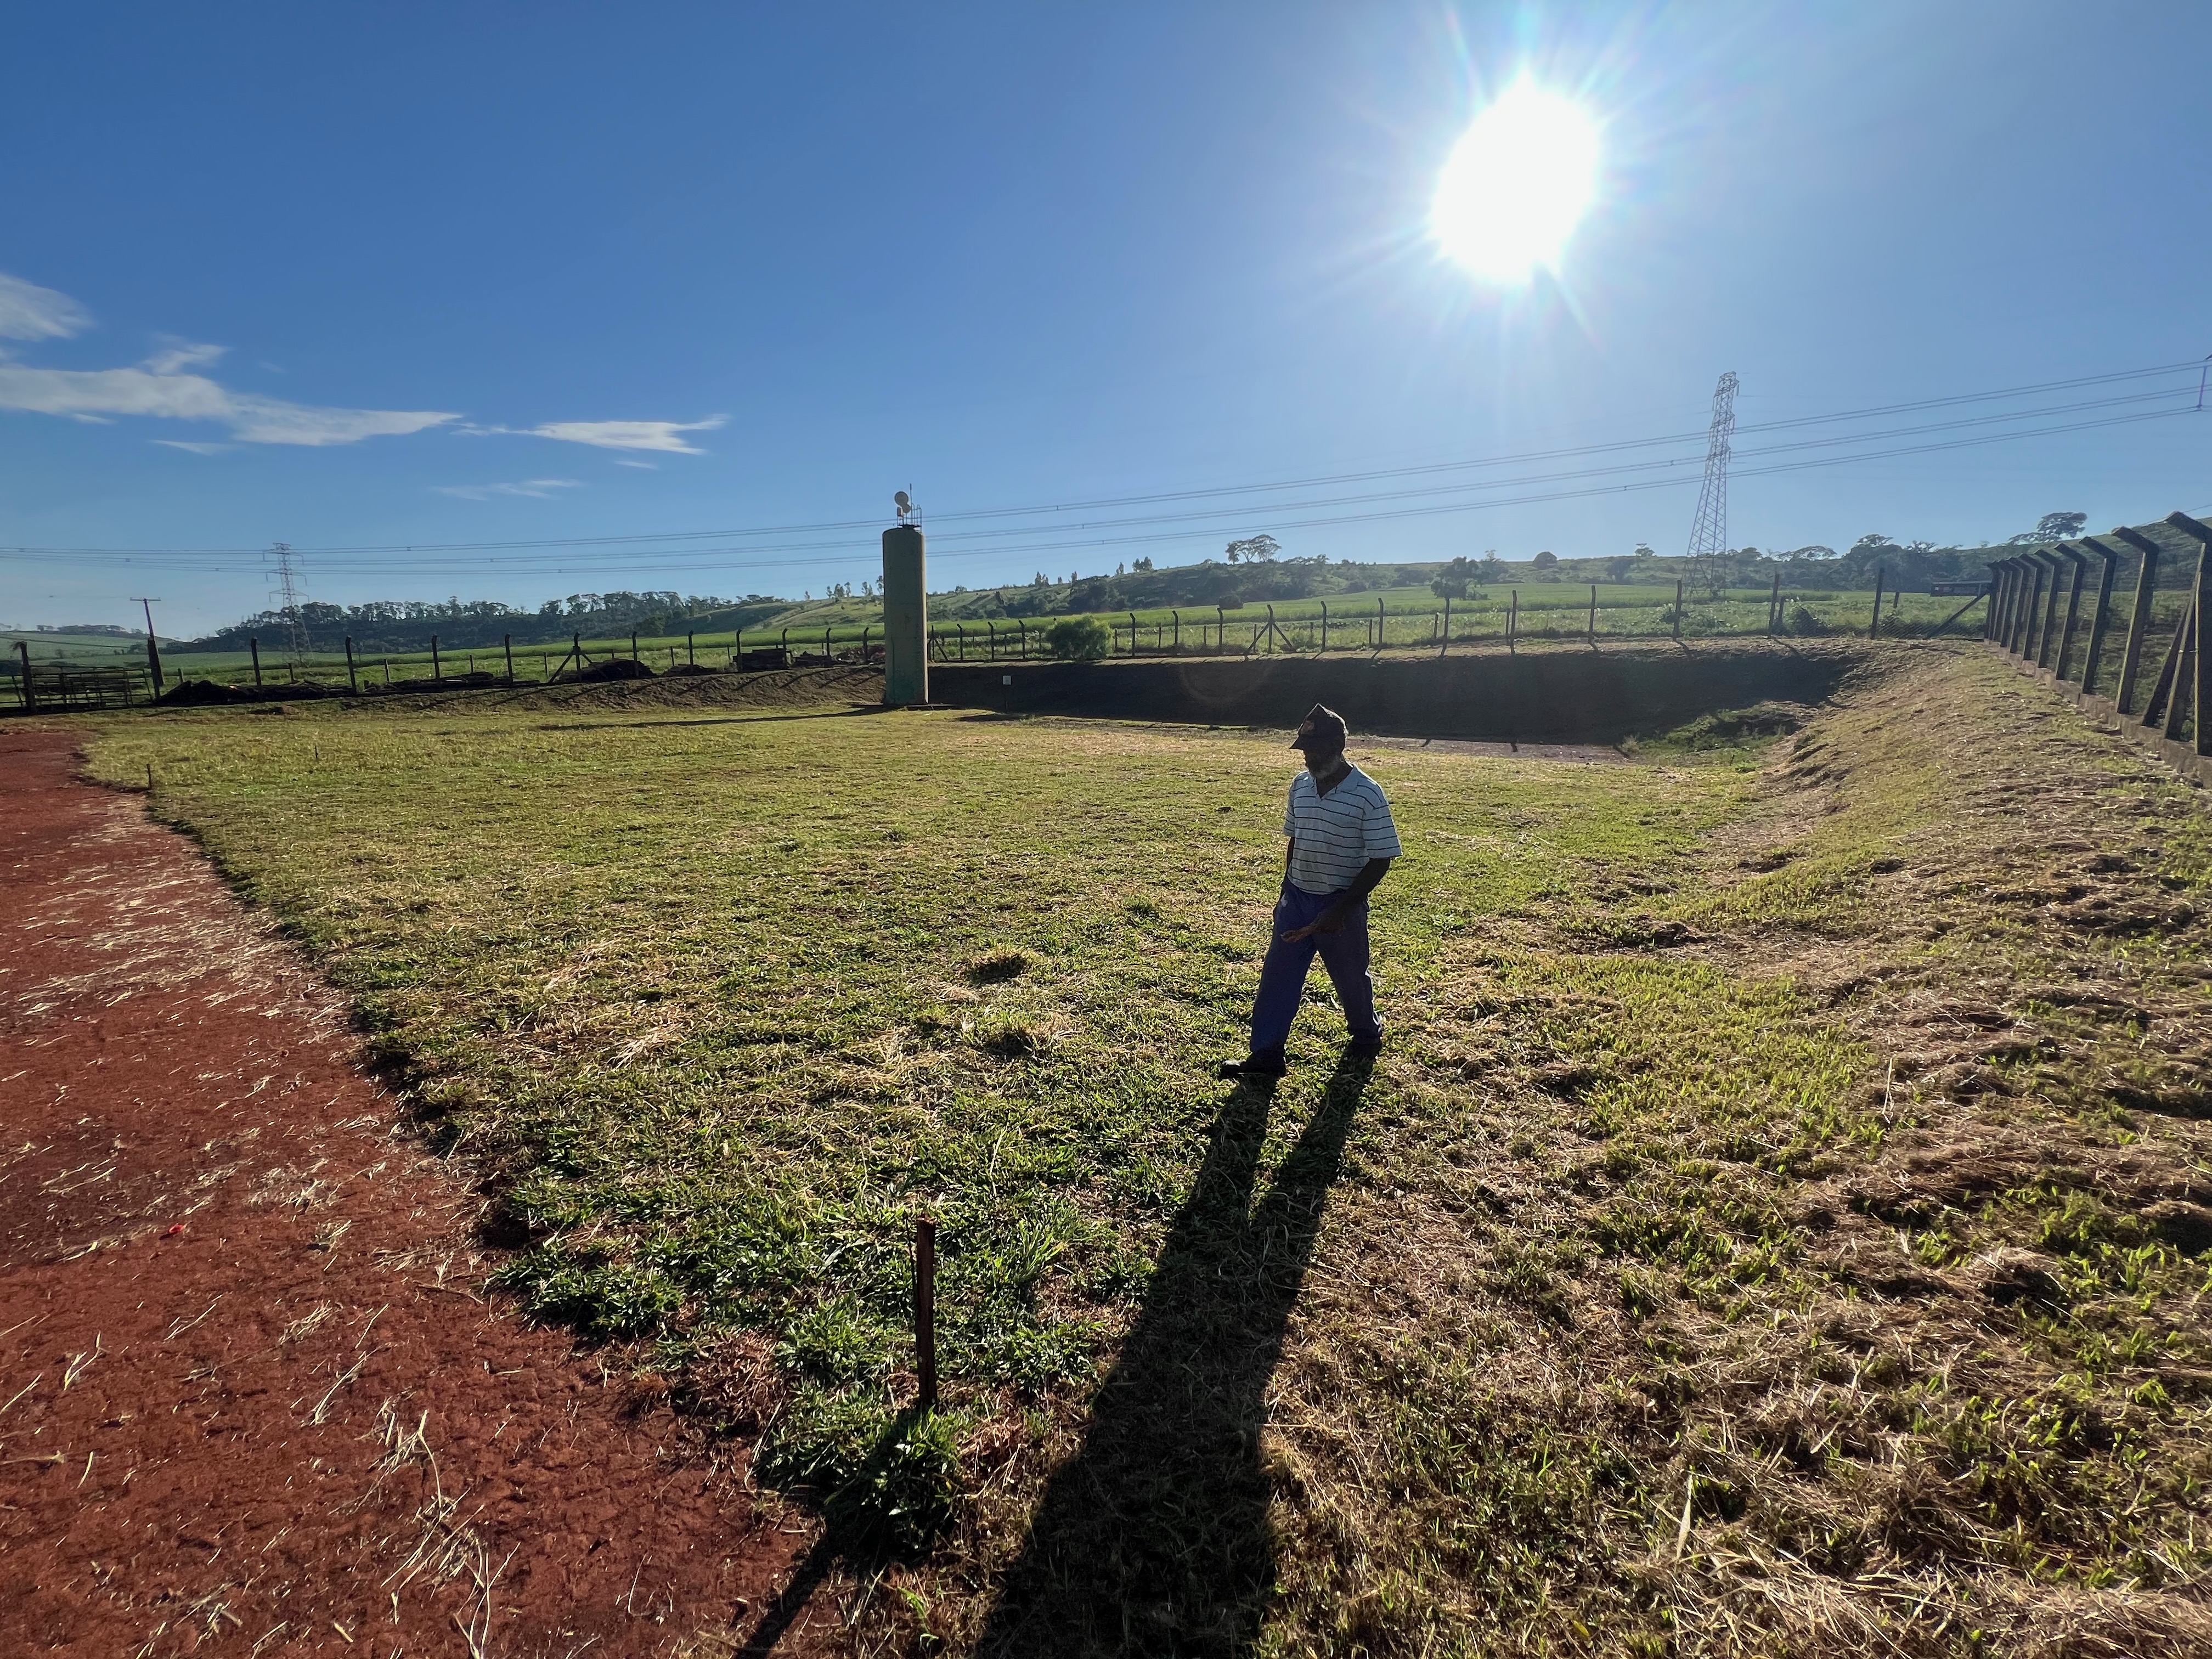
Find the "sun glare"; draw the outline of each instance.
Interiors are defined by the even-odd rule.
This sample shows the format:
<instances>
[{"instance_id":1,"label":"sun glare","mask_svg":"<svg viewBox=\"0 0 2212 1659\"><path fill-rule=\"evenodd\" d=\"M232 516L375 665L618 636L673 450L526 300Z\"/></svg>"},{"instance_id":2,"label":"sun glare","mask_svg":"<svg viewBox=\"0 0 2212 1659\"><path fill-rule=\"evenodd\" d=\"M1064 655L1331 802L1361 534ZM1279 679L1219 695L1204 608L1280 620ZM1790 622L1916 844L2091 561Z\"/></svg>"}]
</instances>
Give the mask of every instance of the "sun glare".
<instances>
[{"instance_id":1,"label":"sun glare","mask_svg":"<svg viewBox=\"0 0 2212 1659\"><path fill-rule=\"evenodd\" d=\"M1573 102L1524 80L1512 86L1476 118L1449 157L1440 176L1431 210L1432 234L1448 255L1479 278L1501 284L1525 283L1538 267L1552 267L1591 202L1597 183L1600 149L1596 123Z\"/></svg>"}]
</instances>

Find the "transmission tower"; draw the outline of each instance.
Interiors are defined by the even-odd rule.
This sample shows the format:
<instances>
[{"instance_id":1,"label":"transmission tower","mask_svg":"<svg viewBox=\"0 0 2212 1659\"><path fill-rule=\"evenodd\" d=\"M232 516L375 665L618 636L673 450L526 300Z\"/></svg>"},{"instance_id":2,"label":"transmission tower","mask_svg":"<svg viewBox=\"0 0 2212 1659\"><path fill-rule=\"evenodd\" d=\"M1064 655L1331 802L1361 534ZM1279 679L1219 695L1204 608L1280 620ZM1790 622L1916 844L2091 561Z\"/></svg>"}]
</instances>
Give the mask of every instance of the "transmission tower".
<instances>
[{"instance_id":1,"label":"transmission tower","mask_svg":"<svg viewBox=\"0 0 2212 1659\"><path fill-rule=\"evenodd\" d=\"M1723 585L1723 560L1728 550L1728 471L1735 420L1734 402L1739 386L1738 376L1732 370L1720 376L1714 395L1705 476L1687 551L1696 580L1709 591L1717 592Z\"/></svg>"},{"instance_id":2,"label":"transmission tower","mask_svg":"<svg viewBox=\"0 0 2212 1659\"><path fill-rule=\"evenodd\" d=\"M302 663L311 648L299 596L295 551L289 544L280 542L272 544L269 552L275 561L276 598L284 627L286 652L295 665Z\"/></svg>"}]
</instances>

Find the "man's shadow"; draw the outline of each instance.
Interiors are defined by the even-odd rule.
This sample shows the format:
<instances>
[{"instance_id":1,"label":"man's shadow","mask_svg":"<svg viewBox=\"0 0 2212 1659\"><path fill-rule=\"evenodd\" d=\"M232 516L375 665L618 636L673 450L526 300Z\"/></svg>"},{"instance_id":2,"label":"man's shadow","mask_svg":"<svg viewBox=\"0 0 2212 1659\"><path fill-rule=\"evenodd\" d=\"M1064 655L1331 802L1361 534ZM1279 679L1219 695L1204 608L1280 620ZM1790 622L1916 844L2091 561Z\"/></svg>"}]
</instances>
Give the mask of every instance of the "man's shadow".
<instances>
[{"instance_id":1,"label":"man's shadow","mask_svg":"<svg viewBox=\"0 0 2212 1659\"><path fill-rule=\"evenodd\" d=\"M1256 1205L1254 1192L1273 1091L1243 1084L1224 1103L1203 1165L1166 1240L1140 1314L1095 1403L1085 1444L1054 1477L976 1650L982 1656L1245 1654L1252 1649L1275 1583L1275 1553L1260 1443L1265 1399L1371 1061L1347 1057L1340 1062L1312 1118Z\"/></svg>"}]
</instances>

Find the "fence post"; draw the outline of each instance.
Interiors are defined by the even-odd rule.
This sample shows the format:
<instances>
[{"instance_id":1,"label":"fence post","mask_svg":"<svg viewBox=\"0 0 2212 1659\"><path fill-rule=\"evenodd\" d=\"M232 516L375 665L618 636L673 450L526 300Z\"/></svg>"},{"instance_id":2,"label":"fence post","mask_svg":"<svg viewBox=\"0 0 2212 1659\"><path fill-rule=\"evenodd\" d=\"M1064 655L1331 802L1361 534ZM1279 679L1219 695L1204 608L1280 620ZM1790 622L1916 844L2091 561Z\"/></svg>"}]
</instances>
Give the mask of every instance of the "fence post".
<instances>
[{"instance_id":1,"label":"fence post","mask_svg":"<svg viewBox=\"0 0 2212 1659\"><path fill-rule=\"evenodd\" d=\"M2075 637L2081 601L2087 571L2087 560L2064 543L2057 544L2059 550L2074 567L2066 609L2065 618L2054 671L2054 678L2062 684L2066 678L2066 666Z\"/></svg>"},{"instance_id":2,"label":"fence post","mask_svg":"<svg viewBox=\"0 0 2212 1659\"><path fill-rule=\"evenodd\" d=\"M1598 599L1597 585L1593 582L1590 586L1590 595L1586 639L1588 645L1594 649Z\"/></svg>"},{"instance_id":3,"label":"fence post","mask_svg":"<svg viewBox=\"0 0 2212 1659\"><path fill-rule=\"evenodd\" d=\"M1176 654L1180 654L1180 613L1179 609L1171 611L1173 630L1171 649Z\"/></svg>"},{"instance_id":4,"label":"fence post","mask_svg":"<svg viewBox=\"0 0 2212 1659\"><path fill-rule=\"evenodd\" d=\"M2128 527L2120 526L2110 532L2112 537L2136 549L2142 559L2127 639L2124 644L2116 696L2118 712L2126 717L2139 675L2142 651L2152 611L2160 550L2156 544Z\"/></svg>"},{"instance_id":5,"label":"fence post","mask_svg":"<svg viewBox=\"0 0 2212 1659\"><path fill-rule=\"evenodd\" d=\"M1868 636L1870 641L1878 637L1886 573L1884 566L1877 563L1873 614Z\"/></svg>"},{"instance_id":6,"label":"fence post","mask_svg":"<svg viewBox=\"0 0 2212 1659\"><path fill-rule=\"evenodd\" d=\"M263 673L258 647L258 637L249 636L249 645L255 684L258 690L263 685Z\"/></svg>"},{"instance_id":7,"label":"fence post","mask_svg":"<svg viewBox=\"0 0 2212 1659\"><path fill-rule=\"evenodd\" d=\"M696 667L696 631L687 631L686 641L687 666Z\"/></svg>"},{"instance_id":8,"label":"fence post","mask_svg":"<svg viewBox=\"0 0 2212 1659\"><path fill-rule=\"evenodd\" d=\"M1674 640L1679 643L1681 635L1682 613L1684 597L1684 581L1678 578L1674 601L1672 633Z\"/></svg>"},{"instance_id":9,"label":"fence post","mask_svg":"<svg viewBox=\"0 0 2212 1659\"><path fill-rule=\"evenodd\" d=\"M2086 538L2081 544L2098 556L2102 566L2083 666L2081 687L2085 696L2094 694L2100 667L2118 561L2115 554L2094 538Z\"/></svg>"},{"instance_id":10,"label":"fence post","mask_svg":"<svg viewBox=\"0 0 2212 1659\"><path fill-rule=\"evenodd\" d=\"M1984 615L1984 636L1985 642L1996 637L2009 589L2009 559L1990 562L1988 568L1990 573L1988 606Z\"/></svg>"},{"instance_id":11,"label":"fence post","mask_svg":"<svg viewBox=\"0 0 2212 1659\"><path fill-rule=\"evenodd\" d=\"M1384 600L1378 596L1375 646L1378 655L1384 647L1386 641L1387 617Z\"/></svg>"},{"instance_id":12,"label":"fence post","mask_svg":"<svg viewBox=\"0 0 2212 1659\"><path fill-rule=\"evenodd\" d=\"M2208 638L2212 638L2212 527L2184 513L2169 514L2165 522L2197 539L2199 544L2198 568L2192 596L2190 622L2194 646L2195 676L2192 689L2195 753L2200 757L2212 755L2212 720L2208 720L2208 705L2212 705L2212 650L2208 650Z\"/></svg>"},{"instance_id":13,"label":"fence post","mask_svg":"<svg viewBox=\"0 0 2212 1659\"><path fill-rule=\"evenodd\" d=\"M22 703L25 708L33 709L37 707L35 694L32 683L30 658L27 641L20 640L16 642L21 659L21 669L20 689Z\"/></svg>"},{"instance_id":14,"label":"fence post","mask_svg":"<svg viewBox=\"0 0 2212 1659\"><path fill-rule=\"evenodd\" d=\"M2028 615L2026 633L2020 637L2020 657L2032 665L2042 662L2044 614L2044 575L2047 575L2041 556L2034 553L2021 553L2021 561L2036 574L2028 599Z\"/></svg>"},{"instance_id":15,"label":"fence post","mask_svg":"<svg viewBox=\"0 0 2212 1659\"><path fill-rule=\"evenodd\" d=\"M357 692L358 689L356 671L351 636L344 636L344 653L349 679L349 690Z\"/></svg>"},{"instance_id":16,"label":"fence post","mask_svg":"<svg viewBox=\"0 0 2212 1659\"><path fill-rule=\"evenodd\" d=\"M2051 655L2054 638L2057 633L2059 616L2059 599L2063 567L2057 553L2054 551L2040 556L2050 562L2051 580L2039 645L2036 665L2039 668L2045 666L2045 659Z\"/></svg>"},{"instance_id":17,"label":"fence post","mask_svg":"<svg viewBox=\"0 0 2212 1659\"><path fill-rule=\"evenodd\" d=\"M1518 590L1516 585L1510 590L1509 610L1506 629L1506 637L1510 653L1517 653L1517 629Z\"/></svg>"},{"instance_id":18,"label":"fence post","mask_svg":"<svg viewBox=\"0 0 2212 1659\"><path fill-rule=\"evenodd\" d=\"M516 684L516 678L514 663L511 634L502 634L502 646L505 660L507 682L511 688Z\"/></svg>"},{"instance_id":19,"label":"fence post","mask_svg":"<svg viewBox=\"0 0 2212 1659\"><path fill-rule=\"evenodd\" d=\"M787 626L781 630L780 638L780 647L786 655L787 666L789 647L788 638L790 629Z\"/></svg>"},{"instance_id":20,"label":"fence post","mask_svg":"<svg viewBox=\"0 0 2212 1659\"><path fill-rule=\"evenodd\" d=\"M1439 657L1443 656L1448 649L1450 634L1450 615L1451 596L1447 593L1443 595L1443 605L1439 635Z\"/></svg>"},{"instance_id":21,"label":"fence post","mask_svg":"<svg viewBox=\"0 0 2212 1659\"><path fill-rule=\"evenodd\" d=\"M2040 605L2044 572L2041 564L2031 556L2024 555L2021 556L2021 592L2011 631L2010 648L2014 657L2027 660L2033 641L2034 623Z\"/></svg>"},{"instance_id":22,"label":"fence post","mask_svg":"<svg viewBox=\"0 0 2212 1659\"><path fill-rule=\"evenodd\" d=\"M1225 654L1225 605L1217 604L1217 654Z\"/></svg>"},{"instance_id":23,"label":"fence post","mask_svg":"<svg viewBox=\"0 0 2212 1659\"><path fill-rule=\"evenodd\" d=\"M1770 609L1767 632L1771 637L1778 632L1781 606L1779 570L1773 574L1770 601Z\"/></svg>"}]
</instances>

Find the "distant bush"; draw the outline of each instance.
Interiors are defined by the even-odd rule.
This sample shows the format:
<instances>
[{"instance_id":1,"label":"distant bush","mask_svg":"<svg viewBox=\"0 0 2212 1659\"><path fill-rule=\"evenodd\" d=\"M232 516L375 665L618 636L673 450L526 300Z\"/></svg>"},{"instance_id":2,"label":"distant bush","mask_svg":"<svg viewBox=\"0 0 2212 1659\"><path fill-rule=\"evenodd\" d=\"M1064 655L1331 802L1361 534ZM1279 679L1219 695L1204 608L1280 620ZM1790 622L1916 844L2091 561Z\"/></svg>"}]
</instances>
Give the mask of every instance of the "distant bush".
<instances>
[{"instance_id":1,"label":"distant bush","mask_svg":"<svg viewBox=\"0 0 2212 1659\"><path fill-rule=\"evenodd\" d=\"M1786 618L1787 631L1795 635L1808 636L1826 635L1831 629L1808 606L1801 604L1790 608Z\"/></svg>"},{"instance_id":2,"label":"distant bush","mask_svg":"<svg viewBox=\"0 0 2212 1659\"><path fill-rule=\"evenodd\" d=\"M1058 659L1086 661L1100 659L1109 653L1111 640L1108 627L1093 617L1067 617L1054 623L1046 634L1046 645L1050 655Z\"/></svg>"}]
</instances>

